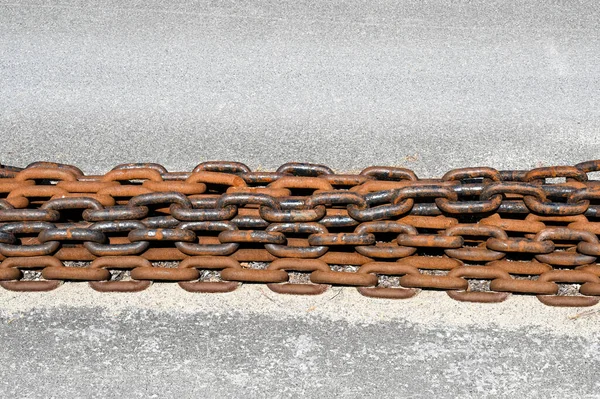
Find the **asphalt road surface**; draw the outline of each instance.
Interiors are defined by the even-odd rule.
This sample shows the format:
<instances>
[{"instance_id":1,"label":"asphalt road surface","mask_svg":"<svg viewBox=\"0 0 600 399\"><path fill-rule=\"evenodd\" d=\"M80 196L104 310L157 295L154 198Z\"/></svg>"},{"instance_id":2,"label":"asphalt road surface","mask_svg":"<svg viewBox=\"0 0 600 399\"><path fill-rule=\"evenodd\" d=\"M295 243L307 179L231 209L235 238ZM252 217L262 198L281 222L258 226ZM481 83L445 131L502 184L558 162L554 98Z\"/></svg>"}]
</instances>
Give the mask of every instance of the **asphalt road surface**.
<instances>
[{"instance_id":1,"label":"asphalt road surface","mask_svg":"<svg viewBox=\"0 0 600 399\"><path fill-rule=\"evenodd\" d=\"M271 169L289 160L324 163L340 171L356 171L375 164L410 167L421 177L437 176L454 167L485 165L503 169L574 163L600 157L600 5L593 1L355 1L55 1L0 1L0 163L21 166L40 159L75 164L88 173L102 173L121 162L159 162L171 170L189 170L202 161L227 159L244 162L253 168ZM351 289L337 289L317 298L279 296L254 285L226 295L191 295L171 286L156 285L144 293L120 295L96 294L84 285L70 284L48 294L16 294L0 290L0 391L4 397L299 397L600 397L596 369L600 366L599 309L552 309L539 304L535 298L513 297L501 305L456 304L443 293L423 293L408 301L366 300Z\"/></svg>"}]
</instances>

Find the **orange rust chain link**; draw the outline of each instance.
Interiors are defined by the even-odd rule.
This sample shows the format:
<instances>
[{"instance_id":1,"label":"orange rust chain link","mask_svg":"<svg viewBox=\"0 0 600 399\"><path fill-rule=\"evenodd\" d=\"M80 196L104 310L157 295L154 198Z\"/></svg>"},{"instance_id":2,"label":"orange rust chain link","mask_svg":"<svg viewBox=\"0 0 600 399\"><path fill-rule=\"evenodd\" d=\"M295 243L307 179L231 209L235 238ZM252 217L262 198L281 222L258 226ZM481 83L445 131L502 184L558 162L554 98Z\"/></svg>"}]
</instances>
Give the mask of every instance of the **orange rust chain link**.
<instances>
[{"instance_id":1,"label":"orange rust chain link","mask_svg":"<svg viewBox=\"0 0 600 399\"><path fill-rule=\"evenodd\" d=\"M407 168L371 166L356 174L340 174L321 164L287 163L272 172L254 171L240 162L209 161L201 163L188 172L171 172L158 163L122 164L103 175L86 175L76 166L39 161L22 168L0 165L0 288L16 291L45 291L57 289L64 282L87 282L92 289L103 292L132 292L145 290L155 282L176 283L186 291L198 293L226 293L237 289L241 284L260 283L279 294L320 295L333 286L352 286L368 298L407 299L424 290L442 290L455 300L473 302L502 302L512 295L535 295L542 303L553 306L592 306L600 301L600 182L591 178L600 170L600 161L519 171L501 171L484 166L451 170L438 179L423 179Z\"/></svg>"}]
</instances>

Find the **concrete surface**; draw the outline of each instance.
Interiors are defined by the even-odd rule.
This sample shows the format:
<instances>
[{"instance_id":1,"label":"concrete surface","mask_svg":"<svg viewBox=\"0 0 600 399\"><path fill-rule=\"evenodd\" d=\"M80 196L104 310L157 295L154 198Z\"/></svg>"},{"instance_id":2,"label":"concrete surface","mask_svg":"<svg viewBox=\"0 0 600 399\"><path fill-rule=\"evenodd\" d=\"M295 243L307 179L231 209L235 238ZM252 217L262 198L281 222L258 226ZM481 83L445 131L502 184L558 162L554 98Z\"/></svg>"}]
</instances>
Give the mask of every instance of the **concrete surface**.
<instances>
[{"instance_id":1,"label":"concrete surface","mask_svg":"<svg viewBox=\"0 0 600 399\"><path fill-rule=\"evenodd\" d=\"M0 162L22 166L40 159L76 164L89 173L104 172L119 162L160 162L172 170L187 170L204 160L227 159L242 161L254 168L273 168L288 160L325 163L339 170L357 170L373 164L409 166L421 176L437 176L453 167L483 165L499 168L528 168L540 165L567 164L598 158L600 147L600 6L595 1L485 1L207 1L0 1ZM597 309L550 309L531 298L514 297L500 306L457 304L441 293L423 293L408 302L366 300L349 289L314 298L281 297L251 286L224 296L190 295L171 286L157 286L139 295L99 295L83 286L66 286L50 294L15 294L0 290L0 390L4 397L239 397L328 397L599 397L595 371L599 358Z\"/></svg>"},{"instance_id":2,"label":"concrete surface","mask_svg":"<svg viewBox=\"0 0 600 399\"><path fill-rule=\"evenodd\" d=\"M5 343L0 353L0 388L6 396L69 397L93 396L104 397L424 397L597 397L600 382L596 379L600 342L597 334L600 309L570 309L545 307L532 297L514 297L501 305L467 304L450 300L443 292L423 292L409 301L375 300L361 296L353 288L333 288L317 298L277 295L262 286L244 286L233 293L221 295L190 294L169 284L156 284L144 293L113 295L94 292L84 283L71 283L49 293L18 293L1 291L0 342Z\"/></svg>"},{"instance_id":3,"label":"concrete surface","mask_svg":"<svg viewBox=\"0 0 600 399\"><path fill-rule=\"evenodd\" d=\"M173 170L186 170L205 159L235 159L255 167L275 167L284 161L301 160L326 163L337 169L350 170L374 164L405 164L422 175L439 174L455 166L482 164L503 168L578 161L597 157L600 149L600 7L596 1L547 1L534 6L528 1L341 1L157 1L137 2L109 1L0 1L0 110L0 129L3 133L3 162L25 164L41 157L81 165L91 171L103 171L122 161L160 161Z\"/></svg>"}]
</instances>

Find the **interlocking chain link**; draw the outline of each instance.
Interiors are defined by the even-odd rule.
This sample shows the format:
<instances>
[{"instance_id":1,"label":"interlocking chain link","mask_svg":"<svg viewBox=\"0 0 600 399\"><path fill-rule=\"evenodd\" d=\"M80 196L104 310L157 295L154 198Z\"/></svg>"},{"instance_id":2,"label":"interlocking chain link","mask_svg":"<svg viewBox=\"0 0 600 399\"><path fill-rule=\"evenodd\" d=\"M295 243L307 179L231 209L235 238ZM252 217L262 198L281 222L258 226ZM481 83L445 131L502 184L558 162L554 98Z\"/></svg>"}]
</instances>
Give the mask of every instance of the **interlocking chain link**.
<instances>
[{"instance_id":1,"label":"interlocking chain link","mask_svg":"<svg viewBox=\"0 0 600 399\"><path fill-rule=\"evenodd\" d=\"M372 166L357 174L337 174L327 166L288 162L273 172L253 171L241 162L202 162L190 172L170 172L160 164L122 164L103 175L86 175L75 166L36 161L25 168L0 166L0 287L15 291L46 291L55 289L65 282L86 281L92 289L104 292L129 292L145 290L155 282L175 282L187 292L227 293L246 283L262 283L278 294L322 295L331 285L356 287L366 297L407 299L424 290L444 290L454 300L478 302L501 302L512 294L536 295L541 302L554 306L590 306L600 302L600 214L600 182L589 178L591 173L600 171L600 161L591 161L572 166L546 167L523 171L500 171L486 167L455 169L438 179L420 179L411 169Z\"/></svg>"}]
</instances>

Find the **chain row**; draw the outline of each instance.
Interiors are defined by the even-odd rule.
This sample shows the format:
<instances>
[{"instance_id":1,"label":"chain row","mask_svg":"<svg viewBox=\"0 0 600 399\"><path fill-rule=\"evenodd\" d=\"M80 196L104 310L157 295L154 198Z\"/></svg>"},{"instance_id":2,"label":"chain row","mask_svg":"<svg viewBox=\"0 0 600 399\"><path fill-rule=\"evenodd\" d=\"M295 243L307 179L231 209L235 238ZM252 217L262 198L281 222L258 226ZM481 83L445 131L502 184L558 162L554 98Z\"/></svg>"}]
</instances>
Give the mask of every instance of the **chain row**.
<instances>
[{"instance_id":1,"label":"chain row","mask_svg":"<svg viewBox=\"0 0 600 399\"><path fill-rule=\"evenodd\" d=\"M47 222L25 222L7 223L0 226L0 254L4 257L16 257L57 255L62 251L79 250L79 257L62 258L66 260L87 260L95 257L140 255L147 252L153 242L161 244L160 251L168 255L155 260L180 260L188 256L228 256L244 248L262 248L274 257L309 258L320 258L334 248L358 255L361 263L366 259L397 259L413 255L418 251L442 251L449 257L465 261L480 262L501 259L511 254L526 255L551 265L568 267L593 263L600 254L600 242L596 234L589 231L561 227L545 228L534 235L528 234L524 237L512 237L504 230L499 227L480 224L458 224L432 234L420 233L417 228L411 225L393 221L363 222L351 233L329 233L326 228L317 223L294 223L272 224L265 230L238 230L235 225L225 222L196 222L184 223L172 229L148 228L138 221L98 222L86 227L59 227ZM307 238L289 237L285 233L309 235ZM200 232L218 232L217 236L201 236ZM121 237L108 236L113 232L127 233ZM377 236L392 234L388 242ZM600 223L588 222L597 231L600 227ZM248 261L262 261L262 259L248 259Z\"/></svg>"},{"instance_id":2,"label":"chain row","mask_svg":"<svg viewBox=\"0 0 600 399\"><path fill-rule=\"evenodd\" d=\"M191 172L170 172L162 165L155 163L126 163L115 166L110 172L103 176L86 176L77 166L48 162L35 162L30 164L25 168L12 167L0 164L0 178L16 178L23 170L40 169L57 169L82 180L90 180L109 181L124 171L152 170L152 172L145 172L149 179L157 181L184 180L188 178L191 173L204 172L215 172L238 175L248 184L259 183L269 183L287 176L316 177L322 177L328 180L333 184L352 185L359 184L368 179L388 181L401 180L408 180L415 181L420 180L414 171L406 168L381 166L372 166L364 169L358 174L337 174L330 168L324 165L292 162L283 164L275 172L253 171L246 165L240 162L224 161L209 161L198 164ZM513 181L530 182L548 178L563 177L579 181L587 181L589 173L600 171L600 160L591 160L571 166L558 166L542 167L529 170L519 170L501 171L488 167L472 167L455 169L448 172L439 180L445 181L462 180L472 178L484 177L494 181Z\"/></svg>"},{"instance_id":3,"label":"chain row","mask_svg":"<svg viewBox=\"0 0 600 399\"><path fill-rule=\"evenodd\" d=\"M241 283L264 283L272 291L282 294L318 295L327 291L331 285L355 286L362 295L375 298L406 299L417 295L420 289L445 290L451 298L462 301L479 302L502 302L512 294L535 294L542 303L553 306L592 306L600 302L600 265L580 266L573 270L554 270L548 266L537 262L492 261L482 266L467 266L457 260L444 257L411 256L395 262L367 262L352 272L335 270L322 260L310 259L282 258L271 262L266 269L249 268L230 257L187 257L175 267L157 266L138 256L108 257L98 258L84 267L65 266L57 257L47 256L39 257L9 258L0 263L0 286L11 291L48 291L56 289L65 281L87 281L92 289L102 292L135 292L145 290L154 282L177 282L180 287L189 292L214 293L230 292L238 288ZM35 270L40 268L42 280L21 280L23 273L21 269ZM111 280L113 269L130 270L128 280ZM568 283L576 286L574 295L559 295L560 283ZM290 282L292 272L308 273L305 282ZM382 276L399 278L397 284L382 284ZM473 282L487 282L487 289L473 289ZM219 278L205 279L206 272L219 271ZM434 270L443 270L443 273L426 273Z\"/></svg>"},{"instance_id":4,"label":"chain row","mask_svg":"<svg viewBox=\"0 0 600 399\"><path fill-rule=\"evenodd\" d=\"M412 214L419 215L507 213L550 215L576 215L597 216L600 206L592 203L600 199L600 189L597 181L589 181L587 173L600 168L596 160L583 169L575 167L552 167L535 169L526 173L518 171L500 172L490 168L466 168L453 170L440 179L418 179L412 171L400 168L371 167L356 175L335 175L325 166L289 164L277 172L245 172L239 175L211 170L241 171L248 167L209 164L190 173L170 173L157 165L133 164L122 165L103 176L85 176L76 168L66 165L49 166L42 162L17 172L11 170L4 172L12 177L0 178L0 209L5 211L0 221L23 220L55 221L58 217L56 210L76 207L88 209L82 216L88 221L109 220L109 218L136 219L145 212L144 206L158 204L171 205L170 214L181 221L230 220L238 216L240 207L255 205L260 208L247 223L304 222L320 222L329 226L339 226ZM29 207L31 198L63 199L46 204L33 212ZM567 181L560 184L544 184L546 178L564 177ZM307 170L318 176L285 175L281 171L310 174ZM327 212L327 207L338 207L333 214ZM104 209L120 206L109 214Z\"/></svg>"},{"instance_id":5,"label":"chain row","mask_svg":"<svg viewBox=\"0 0 600 399\"><path fill-rule=\"evenodd\" d=\"M67 191L62 181L54 185L36 185L34 179L17 182L0 179L0 194L5 194L6 198L0 198L1 221L35 220L42 221L55 221L60 218L59 211L66 209L86 209L82 216L85 221L136 219L148 216L148 206L161 205L168 206L170 214L179 221L231 220L241 214L240 208L258 207L252 215L256 220L247 223L308 222L320 221L331 226L344 226L366 221L394 218L409 214L434 216L443 214L458 215L502 213L513 214L534 214L550 216L563 216L576 215L597 216L600 206L593 203L600 199L600 186L593 182L547 185L513 182L462 184L449 185L428 183L387 182L375 181L375 185L364 184L347 190L322 191L312 184L313 194L304 197L290 196L291 179L305 186L305 179L317 180L321 178L286 177L285 187L247 187L221 194L192 194L176 191L183 188L178 185L162 188L174 191L154 192L144 186L147 181L140 185L112 185L94 192ZM48 201L38 208L30 200L42 198ZM278 194L272 190L287 190ZM335 206L335 212L326 211ZM131 198L127 201L119 200L125 197ZM201 178L202 173L193 177ZM77 185L84 182L71 182Z\"/></svg>"}]
</instances>

